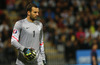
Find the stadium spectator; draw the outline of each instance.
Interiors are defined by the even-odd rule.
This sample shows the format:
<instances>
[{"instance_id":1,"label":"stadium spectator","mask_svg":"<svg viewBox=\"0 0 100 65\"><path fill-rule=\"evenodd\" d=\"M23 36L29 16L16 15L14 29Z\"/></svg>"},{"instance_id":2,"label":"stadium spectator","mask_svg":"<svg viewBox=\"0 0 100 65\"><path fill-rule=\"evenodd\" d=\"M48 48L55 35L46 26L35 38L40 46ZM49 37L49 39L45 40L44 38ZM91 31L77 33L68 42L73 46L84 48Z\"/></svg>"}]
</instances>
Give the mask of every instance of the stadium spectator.
<instances>
[{"instance_id":1,"label":"stadium spectator","mask_svg":"<svg viewBox=\"0 0 100 65\"><path fill-rule=\"evenodd\" d=\"M98 65L97 55L96 51L98 47L98 46L95 42L92 47L91 58L91 64L94 65Z\"/></svg>"}]
</instances>

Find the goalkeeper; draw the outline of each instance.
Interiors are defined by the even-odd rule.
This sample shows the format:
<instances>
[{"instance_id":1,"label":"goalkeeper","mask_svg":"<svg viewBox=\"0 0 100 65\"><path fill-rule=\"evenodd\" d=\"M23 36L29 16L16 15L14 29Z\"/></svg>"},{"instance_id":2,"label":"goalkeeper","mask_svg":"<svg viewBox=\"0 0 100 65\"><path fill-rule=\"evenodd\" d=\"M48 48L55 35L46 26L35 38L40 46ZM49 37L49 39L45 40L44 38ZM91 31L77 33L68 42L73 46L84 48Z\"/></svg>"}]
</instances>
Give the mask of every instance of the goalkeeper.
<instances>
[{"instance_id":1,"label":"goalkeeper","mask_svg":"<svg viewBox=\"0 0 100 65\"><path fill-rule=\"evenodd\" d=\"M16 61L16 65L46 65L45 56L44 50L43 35L43 27L41 22L37 20L37 18L39 14L39 8L35 5L31 3L29 3L26 8L27 16L25 19L20 20L16 22L14 26L11 40L11 44L16 48L20 51L19 52L18 57Z\"/></svg>"}]
</instances>

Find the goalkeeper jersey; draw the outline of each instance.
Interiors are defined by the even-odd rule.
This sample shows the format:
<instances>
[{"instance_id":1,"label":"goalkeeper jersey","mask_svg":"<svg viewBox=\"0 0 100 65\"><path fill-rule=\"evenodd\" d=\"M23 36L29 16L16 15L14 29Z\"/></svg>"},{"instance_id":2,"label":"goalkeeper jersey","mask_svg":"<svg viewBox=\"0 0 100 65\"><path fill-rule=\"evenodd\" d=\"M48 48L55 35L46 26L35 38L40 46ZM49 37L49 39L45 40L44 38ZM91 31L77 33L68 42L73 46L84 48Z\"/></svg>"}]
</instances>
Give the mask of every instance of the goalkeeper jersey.
<instances>
[{"instance_id":1,"label":"goalkeeper jersey","mask_svg":"<svg viewBox=\"0 0 100 65\"><path fill-rule=\"evenodd\" d=\"M34 48L36 51L38 56L39 52L40 53L42 57L43 60L45 60L44 50L43 35L43 26L41 22L36 20L33 22L29 22L27 19L27 18L20 20L16 22L14 26L11 40L11 44L18 49L22 51L23 51L24 48Z\"/></svg>"}]
</instances>

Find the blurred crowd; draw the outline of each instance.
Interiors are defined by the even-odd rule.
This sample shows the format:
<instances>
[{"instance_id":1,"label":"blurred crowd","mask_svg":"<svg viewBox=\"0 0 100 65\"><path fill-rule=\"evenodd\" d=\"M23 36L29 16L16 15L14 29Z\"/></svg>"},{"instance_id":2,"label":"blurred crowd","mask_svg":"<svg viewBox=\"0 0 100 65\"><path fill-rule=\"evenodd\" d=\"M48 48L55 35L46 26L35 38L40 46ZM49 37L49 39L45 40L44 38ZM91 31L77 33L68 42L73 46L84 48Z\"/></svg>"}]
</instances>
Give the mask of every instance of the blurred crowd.
<instances>
[{"instance_id":1,"label":"blurred crowd","mask_svg":"<svg viewBox=\"0 0 100 65\"><path fill-rule=\"evenodd\" d=\"M40 9L40 14L38 18L43 24L44 26L44 33L45 39L46 41L51 42L52 46L53 46L58 50L59 50L58 47L59 45L64 47L64 50L66 62L68 62L72 59L76 60L75 59L76 50L81 49L91 49L91 48L93 44L97 44L99 49L100 49L100 0L33 0L32 3L36 4ZM13 28L14 24L17 20L22 19L26 17L26 13L25 8L27 4L28 3L24 0L0 0L0 57L5 57L6 59L4 62L2 58L0 58L0 63L6 62L11 63L11 61L9 60L15 61L16 56L17 56L15 48L14 49L11 45L11 41L10 41ZM11 56L13 57L10 57Z\"/></svg>"}]
</instances>

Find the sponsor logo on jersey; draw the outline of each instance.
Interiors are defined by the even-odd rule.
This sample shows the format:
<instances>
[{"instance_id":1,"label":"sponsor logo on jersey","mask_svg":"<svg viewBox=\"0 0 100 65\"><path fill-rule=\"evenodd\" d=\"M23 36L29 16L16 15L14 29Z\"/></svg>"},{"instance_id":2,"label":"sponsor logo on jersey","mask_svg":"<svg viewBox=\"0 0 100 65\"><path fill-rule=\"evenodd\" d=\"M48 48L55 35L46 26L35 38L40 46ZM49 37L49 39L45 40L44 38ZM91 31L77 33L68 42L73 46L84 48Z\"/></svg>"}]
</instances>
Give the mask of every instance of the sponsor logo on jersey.
<instances>
[{"instance_id":1,"label":"sponsor logo on jersey","mask_svg":"<svg viewBox=\"0 0 100 65\"><path fill-rule=\"evenodd\" d=\"M13 32L15 35L17 33L17 29L14 29Z\"/></svg>"},{"instance_id":2,"label":"sponsor logo on jersey","mask_svg":"<svg viewBox=\"0 0 100 65\"><path fill-rule=\"evenodd\" d=\"M29 27L26 27L27 30Z\"/></svg>"}]
</instances>

